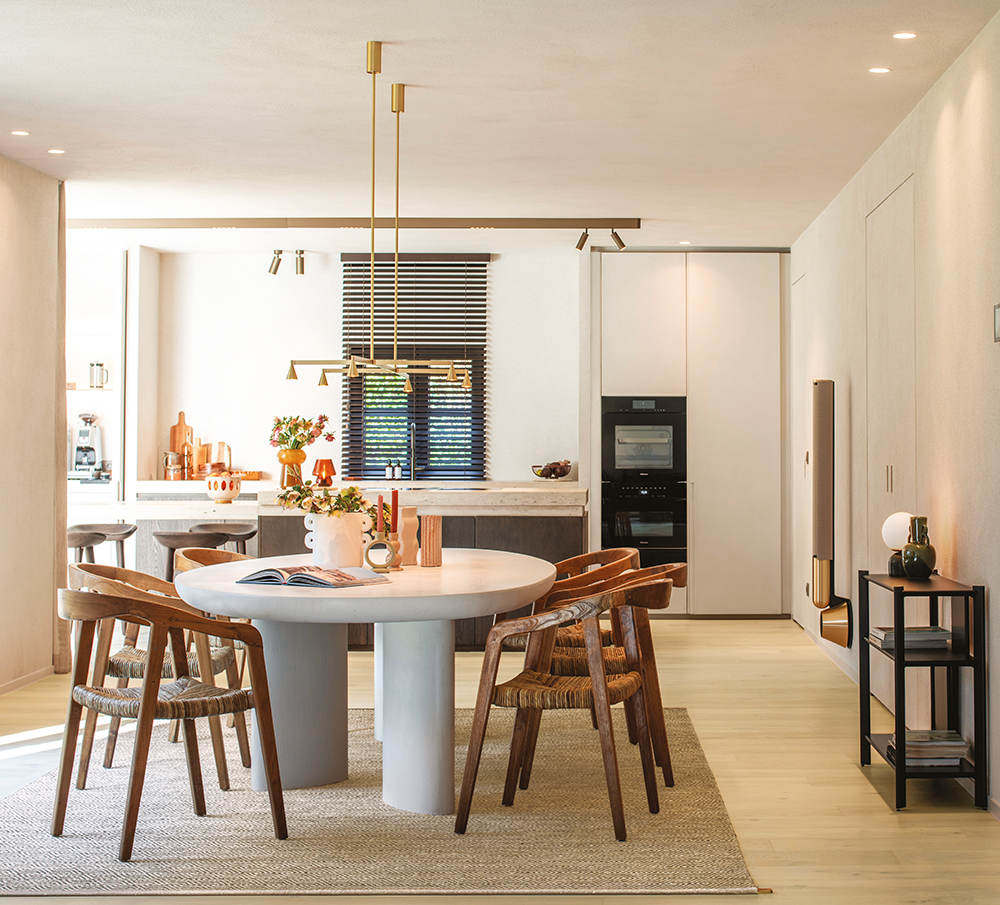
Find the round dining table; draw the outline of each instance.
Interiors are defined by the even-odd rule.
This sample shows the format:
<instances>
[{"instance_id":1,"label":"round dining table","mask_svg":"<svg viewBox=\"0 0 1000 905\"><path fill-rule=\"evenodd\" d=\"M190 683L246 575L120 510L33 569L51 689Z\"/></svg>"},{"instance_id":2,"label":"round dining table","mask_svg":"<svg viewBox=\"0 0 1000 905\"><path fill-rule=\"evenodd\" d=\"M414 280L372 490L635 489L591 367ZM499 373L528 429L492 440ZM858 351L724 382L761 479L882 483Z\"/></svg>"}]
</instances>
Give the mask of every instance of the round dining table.
<instances>
[{"instance_id":1,"label":"round dining table","mask_svg":"<svg viewBox=\"0 0 1000 905\"><path fill-rule=\"evenodd\" d=\"M311 553L218 564L178 574L174 582L182 599L198 609L235 618L250 618L262 635L282 785L286 789L326 785L347 779L347 626L351 623L375 623L378 649L376 658L377 718L383 758L383 801L398 809L425 814L451 814L455 811L454 620L513 611L539 598L552 586L556 573L553 564L531 556L494 550L445 548L440 567L409 566L386 573L387 583L343 588L319 588L236 582L257 570L312 564ZM256 730L252 750L251 785L256 791L267 788Z\"/></svg>"}]
</instances>

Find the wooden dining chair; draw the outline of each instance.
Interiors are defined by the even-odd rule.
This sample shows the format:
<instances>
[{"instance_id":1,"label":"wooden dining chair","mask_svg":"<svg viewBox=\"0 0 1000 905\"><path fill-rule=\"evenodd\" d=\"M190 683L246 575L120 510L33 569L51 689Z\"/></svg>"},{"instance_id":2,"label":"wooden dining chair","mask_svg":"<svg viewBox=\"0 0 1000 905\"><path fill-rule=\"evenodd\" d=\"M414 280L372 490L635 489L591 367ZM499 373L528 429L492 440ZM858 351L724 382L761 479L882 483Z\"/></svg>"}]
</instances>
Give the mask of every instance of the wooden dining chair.
<instances>
[{"instance_id":1,"label":"wooden dining chair","mask_svg":"<svg viewBox=\"0 0 1000 905\"><path fill-rule=\"evenodd\" d=\"M606 781L616 839L623 841L627 838L610 707L622 701L631 712L639 735L638 743L649 810L657 814L659 807L656 776L646 717L643 683L632 609L640 607L660 608L668 604L671 581L655 576L639 583L573 601L535 615L505 621L492 627L487 642L455 825L456 834L466 831L491 706L513 707L517 709L502 803L512 806L518 784L528 712L550 709L592 709L598 725ZM577 622L582 625L589 671L586 678L553 676L549 670L557 628ZM605 672L598 616L613 607L622 607L621 621L630 671L610 678ZM498 668L505 638L521 633L528 636L524 670L512 679L497 685Z\"/></svg>"},{"instance_id":2,"label":"wooden dining chair","mask_svg":"<svg viewBox=\"0 0 1000 905\"><path fill-rule=\"evenodd\" d=\"M557 578L548 591L532 604L532 614L538 613L547 608L547 600L554 594L571 591L609 579L628 569L639 569L639 551L634 548L612 548L583 554L555 563ZM583 646L583 636L579 623L560 627L556 634L556 645ZM512 649L524 649L527 637L515 635L507 639L506 646ZM611 644L613 640L611 629L601 628L602 644ZM503 613L496 616L495 623L504 621L509 614Z\"/></svg>"},{"instance_id":3,"label":"wooden dining chair","mask_svg":"<svg viewBox=\"0 0 1000 905\"><path fill-rule=\"evenodd\" d=\"M93 591L59 589L59 616L76 622L76 656L61 757L51 831L57 837L63 832L82 711L137 719L137 724L119 854L123 862L131 857L154 719L176 719L181 721L194 810L199 817L207 814L194 719L255 709L275 835L280 840L288 836L261 636L251 625L215 622L170 598L158 598L138 590L133 596L103 594ZM97 624L114 624L116 619L149 628L149 650L141 688L110 688L86 683ZM203 636L210 632L245 643L254 690L220 688L197 681L189 673L184 630ZM169 637L174 681L164 684L161 680Z\"/></svg>"},{"instance_id":4,"label":"wooden dining chair","mask_svg":"<svg viewBox=\"0 0 1000 905\"><path fill-rule=\"evenodd\" d=\"M640 664L644 682L647 717L656 765L662 769L665 787L673 787L674 780L648 612L647 608L639 608L633 614L638 646ZM546 599L547 606L557 608L585 593L601 593L634 583L641 583L647 577L657 576L670 579L673 587L686 586L687 566L683 563L654 566L641 570L623 572L614 578L583 589L567 590L549 594ZM570 644L554 646L550 669L552 675L571 676L588 676L586 649L571 643L576 640L571 635ZM629 668L624 643L619 609L610 609L612 641L601 648L606 671L610 675L625 674ZM520 789L528 789L541 713L531 713L528 718L525 746L520 775ZM626 716L629 739L632 744L638 744L637 729L627 710ZM669 597L661 609L669 605Z\"/></svg>"},{"instance_id":5,"label":"wooden dining chair","mask_svg":"<svg viewBox=\"0 0 1000 905\"><path fill-rule=\"evenodd\" d=\"M182 610L201 616L206 614L189 606L180 599L172 583L144 573L105 565L71 564L68 571L70 589L86 589L114 596L142 596L155 600L163 599ZM116 623L111 620L101 624L98 635L92 678L93 686L103 686L107 677L115 678L119 689L127 688L131 679L142 680L145 676L148 651L138 647L139 624L126 622L124 626L124 643L118 651L111 653ZM238 689L240 685L235 664L235 651L231 645L212 649L206 637L200 637L195 633L189 639L196 649L188 654L188 671L206 684L214 685L214 676L226 672L228 687ZM220 790L229 790L229 779L221 723L217 715L212 715L208 720ZM89 710L85 723L77 781L77 789L85 789L96 725L97 713ZM122 716L111 714L103 764L106 769L112 766ZM245 720L240 714L233 714L242 763L250 766L250 749ZM173 678L172 666L167 661L163 666L163 678Z\"/></svg>"},{"instance_id":6,"label":"wooden dining chair","mask_svg":"<svg viewBox=\"0 0 1000 905\"><path fill-rule=\"evenodd\" d=\"M254 557L222 548L183 547L176 550L174 560L175 574L217 564L255 559ZM245 676L245 651L240 644L236 642L235 647L236 664L226 670L232 688L235 680L242 684ZM229 617L216 614L213 618L228 621ZM216 647L216 638L211 638L211 644ZM228 671L235 668L236 672L232 674Z\"/></svg>"}]
</instances>

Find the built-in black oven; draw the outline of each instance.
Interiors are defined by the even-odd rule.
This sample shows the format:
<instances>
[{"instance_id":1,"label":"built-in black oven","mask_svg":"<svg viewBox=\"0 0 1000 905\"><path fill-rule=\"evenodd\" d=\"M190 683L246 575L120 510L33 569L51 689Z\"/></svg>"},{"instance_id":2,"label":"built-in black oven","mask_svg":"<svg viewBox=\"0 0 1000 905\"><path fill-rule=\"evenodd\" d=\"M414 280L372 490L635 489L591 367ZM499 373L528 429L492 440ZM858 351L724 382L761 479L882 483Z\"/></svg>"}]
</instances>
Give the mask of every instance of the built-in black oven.
<instances>
[{"instance_id":1,"label":"built-in black oven","mask_svg":"<svg viewBox=\"0 0 1000 905\"><path fill-rule=\"evenodd\" d=\"M602 402L602 548L629 546L640 549L642 566L687 561L686 446L686 399L682 397L603 397Z\"/></svg>"}]
</instances>

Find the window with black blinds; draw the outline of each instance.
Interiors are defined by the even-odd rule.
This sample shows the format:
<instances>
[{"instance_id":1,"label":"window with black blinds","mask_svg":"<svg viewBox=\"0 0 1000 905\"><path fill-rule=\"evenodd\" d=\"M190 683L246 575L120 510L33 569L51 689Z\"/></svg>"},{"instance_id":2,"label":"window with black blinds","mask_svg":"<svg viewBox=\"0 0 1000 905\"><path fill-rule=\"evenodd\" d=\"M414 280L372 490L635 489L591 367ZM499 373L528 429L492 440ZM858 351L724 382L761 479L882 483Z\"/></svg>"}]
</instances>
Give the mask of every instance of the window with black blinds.
<instances>
[{"instance_id":1,"label":"window with black blinds","mask_svg":"<svg viewBox=\"0 0 1000 905\"><path fill-rule=\"evenodd\" d=\"M358 480L384 478L387 463L401 463L404 478L425 479L485 479L486 410L487 268L490 255L407 255L400 255L399 271L397 359L454 360L459 380L451 383L441 375L411 375L412 394L405 394L403 376L373 375L344 380L344 420L342 436L342 470L346 479ZM370 358L371 265L369 255L342 254L344 357ZM394 256L377 254L375 264L375 359L393 358ZM469 370L472 389L461 389L464 370Z\"/></svg>"}]
</instances>

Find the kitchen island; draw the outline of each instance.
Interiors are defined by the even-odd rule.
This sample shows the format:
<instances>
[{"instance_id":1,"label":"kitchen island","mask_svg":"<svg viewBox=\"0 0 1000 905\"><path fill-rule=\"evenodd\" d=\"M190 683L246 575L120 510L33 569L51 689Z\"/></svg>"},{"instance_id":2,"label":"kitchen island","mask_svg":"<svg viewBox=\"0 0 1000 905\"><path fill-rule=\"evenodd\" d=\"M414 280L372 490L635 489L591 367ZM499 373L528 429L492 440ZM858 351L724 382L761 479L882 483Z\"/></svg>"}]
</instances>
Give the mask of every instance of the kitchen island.
<instances>
[{"instance_id":1,"label":"kitchen island","mask_svg":"<svg viewBox=\"0 0 1000 905\"><path fill-rule=\"evenodd\" d=\"M524 482L354 482L372 503L380 492L388 500L393 489L398 489L400 506L417 506L418 515L441 515L444 547L501 550L535 556L554 562L586 551L588 490L575 481L541 480ZM284 510L275 502L279 489L273 481L244 482L239 498L227 505L208 500L202 481L138 481L134 501L102 502L70 498L68 524L124 521L139 525L133 541L127 542L127 566L162 577L166 553L153 537L153 531L183 531L198 523L217 521L257 523L259 534L246 545L251 556L272 556L307 552L304 545L305 529L301 510ZM456 625L456 648L468 649L481 647L492 621L489 616L459 621ZM363 649L373 646L373 627L368 624L351 625L348 638L352 648ZM96 548L99 562L111 552ZM339 487L350 486L352 482L340 482Z\"/></svg>"}]
</instances>

